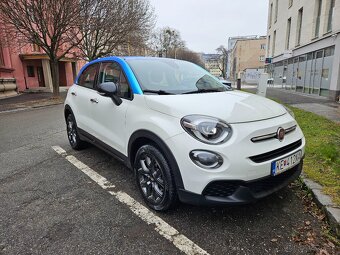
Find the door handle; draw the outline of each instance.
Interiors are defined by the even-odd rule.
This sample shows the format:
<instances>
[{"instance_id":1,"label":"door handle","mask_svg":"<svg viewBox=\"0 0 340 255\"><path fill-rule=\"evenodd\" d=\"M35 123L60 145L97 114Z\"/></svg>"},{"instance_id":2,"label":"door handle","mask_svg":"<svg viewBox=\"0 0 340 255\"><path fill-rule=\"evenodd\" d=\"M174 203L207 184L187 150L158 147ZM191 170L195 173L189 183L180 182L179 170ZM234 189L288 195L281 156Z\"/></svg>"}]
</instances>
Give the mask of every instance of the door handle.
<instances>
[{"instance_id":1,"label":"door handle","mask_svg":"<svg viewBox=\"0 0 340 255\"><path fill-rule=\"evenodd\" d=\"M76 96L78 95L74 92L71 92L71 95Z\"/></svg>"},{"instance_id":2,"label":"door handle","mask_svg":"<svg viewBox=\"0 0 340 255\"><path fill-rule=\"evenodd\" d=\"M91 99L89 100L93 103L98 103L98 100L96 99Z\"/></svg>"}]
</instances>

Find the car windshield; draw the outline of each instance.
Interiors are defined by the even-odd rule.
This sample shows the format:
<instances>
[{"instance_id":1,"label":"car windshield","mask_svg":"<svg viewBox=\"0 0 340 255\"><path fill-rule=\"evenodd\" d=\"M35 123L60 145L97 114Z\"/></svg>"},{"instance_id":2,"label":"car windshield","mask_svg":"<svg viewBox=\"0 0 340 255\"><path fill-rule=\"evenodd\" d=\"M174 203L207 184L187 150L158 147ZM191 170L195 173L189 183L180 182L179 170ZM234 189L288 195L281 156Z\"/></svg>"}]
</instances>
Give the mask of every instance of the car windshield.
<instances>
[{"instance_id":1,"label":"car windshield","mask_svg":"<svg viewBox=\"0 0 340 255\"><path fill-rule=\"evenodd\" d=\"M186 61L162 58L136 58L126 60L133 71L142 89L146 93L154 93L162 95L171 94L185 94L196 93L217 92L228 91L220 81L205 70L197 65Z\"/></svg>"}]
</instances>

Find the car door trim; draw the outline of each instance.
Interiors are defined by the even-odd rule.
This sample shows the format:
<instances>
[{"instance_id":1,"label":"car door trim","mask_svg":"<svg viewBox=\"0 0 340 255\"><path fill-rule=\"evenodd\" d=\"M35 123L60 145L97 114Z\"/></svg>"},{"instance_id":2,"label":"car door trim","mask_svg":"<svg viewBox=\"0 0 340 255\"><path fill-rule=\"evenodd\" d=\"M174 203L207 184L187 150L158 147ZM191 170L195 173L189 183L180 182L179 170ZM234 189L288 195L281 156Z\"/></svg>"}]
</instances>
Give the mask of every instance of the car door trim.
<instances>
[{"instance_id":1,"label":"car door trim","mask_svg":"<svg viewBox=\"0 0 340 255\"><path fill-rule=\"evenodd\" d=\"M123 154L117 150L113 148L99 139L94 136L90 134L84 130L78 127L77 129L80 137L80 139L84 140L94 145L100 149L114 157L125 164L128 168L131 168L131 165L129 163L128 157Z\"/></svg>"}]
</instances>

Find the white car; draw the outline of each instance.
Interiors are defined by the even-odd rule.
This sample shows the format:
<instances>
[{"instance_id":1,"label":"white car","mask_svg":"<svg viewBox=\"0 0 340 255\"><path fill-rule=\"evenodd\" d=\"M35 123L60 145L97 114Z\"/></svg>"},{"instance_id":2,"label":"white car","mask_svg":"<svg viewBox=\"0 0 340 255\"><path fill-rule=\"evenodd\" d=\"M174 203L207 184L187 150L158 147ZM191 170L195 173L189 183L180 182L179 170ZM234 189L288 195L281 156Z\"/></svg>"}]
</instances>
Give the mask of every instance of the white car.
<instances>
[{"instance_id":1,"label":"white car","mask_svg":"<svg viewBox=\"0 0 340 255\"><path fill-rule=\"evenodd\" d=\"M227 90L219 80L200 67L189 62L171 59L139 57L108 57L92 61L83 67L67 95L64 112L67 125L67 132L70 145L75 149L81 149L85 142L90 142L116 157L134 170L138 187L147 205L155 210L164 211L175 205L178 200L186 203L202 205L244 204L253 202L282 188L298 177L302 170L305 142L304 136L291 112L281 105L268 99L242 92Z\"/></svg>"}]
</instances>

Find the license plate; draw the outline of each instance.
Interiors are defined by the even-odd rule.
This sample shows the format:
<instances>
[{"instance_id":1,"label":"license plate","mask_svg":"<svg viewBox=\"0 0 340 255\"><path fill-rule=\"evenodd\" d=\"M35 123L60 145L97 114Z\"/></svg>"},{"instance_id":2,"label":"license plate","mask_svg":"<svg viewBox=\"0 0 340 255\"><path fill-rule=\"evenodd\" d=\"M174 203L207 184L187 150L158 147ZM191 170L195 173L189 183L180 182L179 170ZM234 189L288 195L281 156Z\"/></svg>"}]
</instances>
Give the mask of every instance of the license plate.
<instances>
[{"instance_id":1,"label":"license plate","mask_svg":"<svg viewBox=\"0 0 340 255\"><path fill-rule=\"evenodd\" d=\"M275 176L284 172L299 164L300 161L302 156L302 151L298 151L298 152L286 157L272 162L271 167L271 175L274 176Z\"/></svg>"}]
</instances>

